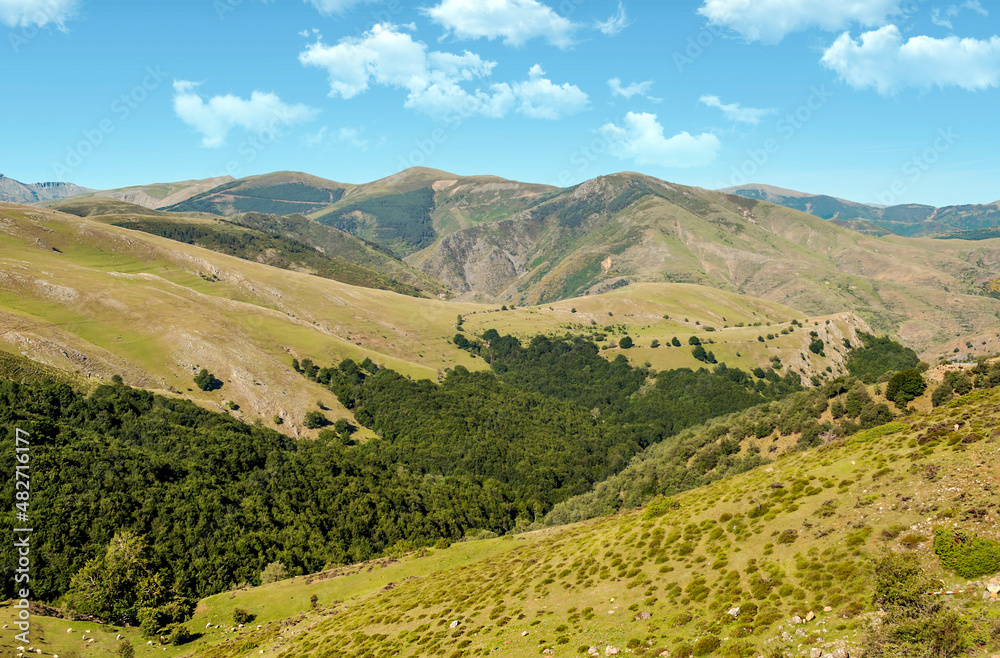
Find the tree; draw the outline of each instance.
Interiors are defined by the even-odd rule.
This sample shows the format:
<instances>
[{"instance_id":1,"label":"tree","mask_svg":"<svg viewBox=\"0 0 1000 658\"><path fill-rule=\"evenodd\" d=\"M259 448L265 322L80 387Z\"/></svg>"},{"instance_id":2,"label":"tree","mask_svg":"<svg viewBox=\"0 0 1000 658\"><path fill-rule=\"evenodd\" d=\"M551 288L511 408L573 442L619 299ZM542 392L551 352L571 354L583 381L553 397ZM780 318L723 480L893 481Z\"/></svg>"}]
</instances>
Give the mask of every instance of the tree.
<instances>
[{"instance_id":1,"label":"tree","mask_svg":"<svg viewBox=\"0 0 1000 658\"><path fill-rule=\"evenodd\" d=\"M267 565L261 573L260 578L261 584L271 584L288 578L288 574L287 569L283 563L275 561Z\"/></svg>"},{"instance_id":2,"label":"tree","mask_svg":"<svg viewBox=\"0 0 1000 658\"><path fill-rule=\"evenodd\" d=\"M810 342L809 349L811 352L820 356L825 356L824 349L824 344L822 340L818 337Z\"/></svg>"},{"instance_id":3,"label":"tree","mask_svg":"<svg viewBox=\"0 0 1000 658\"><path fill-rule=\"evenodd\" d=\"M307 429L318 429L323 427L328 424L328 421L324 415L317 411L311 411L306 414L304 423Z\"/></svg>"},{"instance_id":4,"label":"tree","mask_svg":"<svg viewBox=\"0 0 1000 658\"><path fill-rule=\"evenodd\" d=\"M671 341L671 345L675 347L679 347L682 345L679 339L675 336L674 336Z\"/></svg>"},{"instance_id":5,"label":"tree","mask_svg":"<svg viewBox=\"0 0 1000 658\"><path fill-rule=\"evenodd\" d=\"M628 349L633 347L633 340L628 336L624 336L619 343L619 347L622 349Z\"/></svg>"},{"instance_id":6,"label":"tree","mask_svg":"<svg viewBox=\"0 0 1000 658\"><path fill-rule=\"evenodd\" d=\"M140 609L157 607L167 600L168 591L160 574L153 572L147 559L145 542L141 537L129 531L121 531L115 535L103 555L93 558L72 578L66 598L67 607L78 614L93 616L104 621L124 625L138 623Z\"/></svg>"},{"instance_id":7,"label":"tree","mask_svg":"<svg viewBox=\"0 0 1000 658\"><path fill-rule=\"evenodd\" d=\"M707 354L703 346L697 345L692 351L693 357L699 361L708 362Z\"/></svg>"},{"instance_id":8,"label":"tree","mask_svg":"<svg viewBox=\"0 0 1000 658\"><path fill-rule=\"evenodd\" d=\"M194 377L195 384L203 391L211 391L221 387L221 382L215 378L213 374L203 367L200 372Z\"/></svg>"},{"instance_id":9,"label":"tree","mask_svg":"<svg viewBox=\"0 0 1000 658\"><path fill-rule=\"evenodd\" d=\"M905 408L906 404L923 394L927 387L926 383L918 370L912 368L896 373L888 382L885 395L889 399L895 401L899 407L899 401L902 400L902 408Z\"/></svg>"},{"instance_id":10,"label":"tree","mask_svg":"<svg viewBox=\"0 0 1000 658\"><path fill-rule=\"evenodd\" d=\"M135 651L131 644L127 640L123 640L118 646L116 650L116 655L120 658L134 658L135 654Z\"/></svg>"},{"instance_id":11,"label":"tree","mask_svg":"<svg viewBox=\"0 0 1000 658\"><path fill-rule=\"evenodd\" d=\"M700 339L696 336L691 336L689 339L688 344L692 346L696 346L701 345L701 343Z\"/></svg>"},{"instance_id":12,"label":"tree","mask_svg":"<svg viewBox=\"0 0 1000 658\"><path fill-rule=\"evenodd\" d=\"M952 387L946 379L942 384L936 387L932 394L932 402L933 406L938 407L952 399L954 392Z\"/></svg>"},{"instance_id":13,"label":"tree","mask_svg":"<svg viewBox=\"0 0 1000 658\"><path fill-rule=\"evenodd\" d=\"M651 343L650 347L654 349L658 348L660 345L660 343L658 339L653 339Z\"/></svg>"}]
</instances>

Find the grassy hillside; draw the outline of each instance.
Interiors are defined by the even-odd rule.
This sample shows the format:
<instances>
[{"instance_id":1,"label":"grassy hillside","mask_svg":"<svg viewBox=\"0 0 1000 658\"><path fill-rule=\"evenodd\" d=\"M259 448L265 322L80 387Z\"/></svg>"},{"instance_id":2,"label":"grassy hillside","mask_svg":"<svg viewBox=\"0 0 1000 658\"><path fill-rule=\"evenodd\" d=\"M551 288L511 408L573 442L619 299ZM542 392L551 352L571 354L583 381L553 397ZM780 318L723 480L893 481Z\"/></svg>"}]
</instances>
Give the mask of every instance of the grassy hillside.
<instances>
[{"instance_id":1,"label":"grassy hillside","mask_svg":"<svg viewBox=\"0 0 1000 658\"><path fill-rule=\"evenodd\" d=\"M431 244L436 238L481 223L504 218L535 204L555 192L556 188L510 181L493 176L464 177L428 168L411 168L387 178L350 189L337 204L310 215L317 221L340 228L390 248L399 255L408 255Z\"/></svg>"},{"instance_id":2,"label":"grassy hillside","mask_svg":"<svg viewBox=\"0 0 1000 658\"><path fill-rule=\"evenodd\" d=\"M277 172L227 182L179 203L163 208L173 212L203 212L220 215L229 215L242 212L257 212L282 215L297 213L309 213L335 202L343 196L348 186L299 172Z\"/></svg>"},{"instance_id":3,"label":"grassy hillside","mask_svg":"<svg viewBox=\"0 0 1000 658\"><path fill-rule=\"evenodd\" d=\"M205 179L182 181L170 183L159 183L99 191L91 191L68 198L73 201L80 201L90 199L112 199L152 209L163 208L177 204L206 191L234 180L230 175ZM58 206L60 202L43 204L49 207Z\"/></svg>"},{"instance_id":4,"label":"grassy hillside","mask_svg":"<svg viewBox=\"0 0 1000 658\"><path fill-rule=\"evenodd\" d=\"M640 175L622 174L590 181L506 220L482 224L445 237L431 247L406 259L470 299L484 299L521 304L543 304L571 297L602 292L628 282L680 282L697 283L781 303L815 316L854 310L876 330L896 334L918 350L927 350L954 337L996 328L1000 306L980 294L981 283L995 278L1000 262L990 240L973 243L864 236L803 213L749 199L670 184Z\"/></svg>"},{"instance_id":5,"label":"grassy hillside","mask_svg":"<svg viewBox=\"0 0 1000 658\"><path fill-rule=\"evenodd\" d=\"M932 578L935 589L972 589L969 594L926 599L962 614L968 625L958 627L972 648L968 655L988 655L997 652L995 603L981 601L982 586L943 568L931 545L935 530L959 528L996 541L993 511L1000 501L997 487L982 487L998 456L998 438L992 430L1000 407L1000 392L977 392L926 415L919 414L810 451L785 455L770 465L627 513L534 534L463 544L395 560L388 559L203 600L191 625L204 635L192 645L155 654L234 658L238 656L417 655L474 656L500 651L505 655L575 654L593 647L603 656L608 645L642 655L797 656L817 647L828 653L840 646L858 656L878 607L873 601L875 558L887 550L904 555ZM230 617L237 606L257 615L252 623L238 630ZM45 619L47 636L64 643L66 622ZM112 646L110 630L98 634L104 647ZM310 611L309 597L316 594L319 607ZM138 655L154 655L140 644Z\"/></svg>"},{"instance_id":6,"label":"grassy hillside","mask_svg":"<svg viewBox=\"0 0 1000 658\"><path fill-rule=\"evenodd\" d=\"M270 422L276 415L284 418L283 431L301 433L303 416L319 400L333 410L333 416L351 417L329 392L292 371L292 357L335 363L348 356L362 362L366 357L412 376L436 378L438 371L457 363L476 369L476 360L449 344L457 313L477 308L397 295L265 266L166 239L51 211L6 205L0 211L0 278L0 321L3 349L28 356L51 366L105 380L118 373L130 384L186 396L219 410L230 399L240 406L239 417ZM222 389L205 393L196 389L191 377L203 366L225 383Z\"/></svg>"}]
</instances>

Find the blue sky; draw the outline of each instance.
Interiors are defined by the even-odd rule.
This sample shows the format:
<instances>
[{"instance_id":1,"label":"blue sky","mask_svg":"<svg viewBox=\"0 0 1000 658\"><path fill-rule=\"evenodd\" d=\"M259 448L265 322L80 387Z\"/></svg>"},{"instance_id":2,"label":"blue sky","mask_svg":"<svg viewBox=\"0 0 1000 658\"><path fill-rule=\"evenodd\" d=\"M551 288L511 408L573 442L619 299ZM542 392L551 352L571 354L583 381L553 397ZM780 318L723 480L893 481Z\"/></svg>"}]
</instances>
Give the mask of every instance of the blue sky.
<instances>
[{"instance_id":1,"label":"blue sky","mask_svg":"<svg viewBox=\"0 0 1000 658\"><path fill-rule=\"evenodd\" d=\"M127 2L92 0L0 0L4 99L0 107L0 172L24 182L64 180L99 189L230 174L238 177L288 169L349 183L372 181L413 165L565 186L621 170L641 171L670 181L711 188L752 181L872 203L982 204L1000 199L1000 124L996 121L1000 80L999 10L975 0L622 0L269 0L190 0Z\"/></svg>"}]
</instances>

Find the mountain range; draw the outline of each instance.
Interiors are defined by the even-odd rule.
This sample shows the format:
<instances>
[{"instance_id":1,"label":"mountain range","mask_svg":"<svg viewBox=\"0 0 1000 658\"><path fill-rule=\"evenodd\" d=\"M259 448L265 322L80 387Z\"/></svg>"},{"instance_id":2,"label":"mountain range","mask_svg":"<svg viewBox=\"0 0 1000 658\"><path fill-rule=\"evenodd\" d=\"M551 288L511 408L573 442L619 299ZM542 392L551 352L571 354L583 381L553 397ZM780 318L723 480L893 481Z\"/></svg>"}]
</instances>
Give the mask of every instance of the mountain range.
<instances>
[{"instance_id":1,"label":"mountain range","mask_svg":"<svg viewBox=\"0 0 1000 658\"><path fill-rule=\"evenodd\" d=\"M805 193L767 185L751 184L723 189L723 192L769 202L802 211L864 233L883 235L890 233L906 236L931 236L946 237L955 232L992 228L1000 225L1000 201L989 204L973 204L950 206L938 208L919 204L906 204L886 206L859 203L824 195Z\"/></svg>"}]
</instances>

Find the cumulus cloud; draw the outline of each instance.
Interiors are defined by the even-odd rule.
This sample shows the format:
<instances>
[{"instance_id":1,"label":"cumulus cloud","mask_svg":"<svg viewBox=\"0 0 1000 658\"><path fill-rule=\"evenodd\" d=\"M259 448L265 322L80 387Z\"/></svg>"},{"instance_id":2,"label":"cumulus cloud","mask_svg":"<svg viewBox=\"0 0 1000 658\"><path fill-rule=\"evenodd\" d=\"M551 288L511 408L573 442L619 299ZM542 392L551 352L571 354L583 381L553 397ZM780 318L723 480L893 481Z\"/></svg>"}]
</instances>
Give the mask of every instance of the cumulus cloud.
<instances>
[{"instance_id":1,"label":"cumulus cloud","mask_svg":"<svg viewBox=\"0 0 1000 658\"><path fill-rule=\"evenodd\" d=\"M276 94L257 91L253 92L248 100L233 95L215 96L206 102L197 92L198 83L176 79L173 84L174 92L173 104L176 115L184 122L202 135L202 145L212 149L223 145L230 130L238 127L251 132L278 132L283 127L313 119L318 111L302 104L292 105L284 104Z\"/></svg>"},{"instance_id":2,"label":"cumulus cloud","mask_svg":"<svg viewBox=\"0 0 1000 658\"><path fill-rule=\"evenodd\" d=\"M507 46L520 46L534 38L544 38L551 44L561 48L573 46L573 35L578 26L555 12L552 8L535 0L442 0L438 5L424 10L429 17L444 28L446 32L461 40L488 39L502 39Z\"/></svg>"},{"instance_id":3,"label":"cumulus cloud","mask_svg":"<svg viewBox=\"0 0 1000 658\"><path fill-rule=\"evenodd\" d=\"M51 25L61 29L65 29L65 22L75 16L79 5L78 0L0 0L0 22L11 28L25 28L30 26L41 27Z\"/></svg>"},{"instance_id":4,"label":"cumulus cloud","mask_svg":"<svg viewBox=\"0 0 1000 658\"><path fill-rule=\"evenodd\" d=\"M836 72L843 81L858 89L874 88L879 94L892 94L904 88L959 87L968 90L981 90L1000 85L1000 37L995 36L985 40L967 38L963 39L953 36L941 39L920 35L904 41L898 26L889 25L880 29L862 34L858 42L845 32L826 50L821 61L824 66Z\"/></svg>"},{"instance_id":5,"label":"cumulus cloud","mask_svg":"<svg viewBox=\"0 0 1000 658\"><path fill-rule=\"evenodd\" d=\"M613 97L621 97L626 99L630 99L634 96L640 96L659 103L661 99L654 98L649 96L649 92L654 84L652 80L640 82L634 82L624 87L620 78L616 77L608 80L608 85L612 93Z\"/></svg>"},{"instance_id":6,"label":"cumulus cloud","mask_svg":"<svg viewBox=\"0 0 1000 658\"><path fill-rule=\"evenodd\" d=\"M982 5L979 0L969 0L959 5L950 5L947 9L933 8L931 15L931 20L936 25L953 29L952 19L956 17L961 13L963 9L975 12L982 16L988 16L989 12Z\"/></svg>"},{"instance_id":7,"label":"cumulus cloud","mask_svg":"<svg viewBox=\"0 0 1000 658\"><path fill-rule=\"evenodd\" d=\"M727 104L723 104L718 96L710 95L704 95L698 101L709 107L717 108L723 112L727 119L738 123L759 124L763 117L775 113L776 109L765 109L748 107L744 107L738 103Z\"/></svg>"},{"instance_id":8,"label":"cumulus cloud","mask_svg":"<svg viewBox=\"0 0 1000 658\"><path fill-rule=\"evenodd\" d=\"M489 81L496 64L468 51L459 54L429 50L426 45L413 39L412 35L391 24L380 24L359 38L348 37L328 46L320 40L306 48L298 57L303 65L323 68L328 72L331 96L349 99L364 92L374 85L402 89L408 92L404 106L440 119L456 114L465 117L477 115L499 119L513 110L532 118L558 118L584 110L589 100L586 94L574 85L566 84L559 85L546 78L540 66L532 67L527 81L511 83L493 83Z\"/></svg>"},{"instance_id":9,"label":"cumulus cloud","mask_svg":"<svg viewBox=\"0 0 1000 658\"><path fill-rule=\"evenodd\" d=\"M617 10L615 14L605 21L595 21L595 27L607 36L617 36L627 28L632 23L628 18L623 4L619 1Z\"/></svg>"},{"instance_id":10,"label":"cumulus cloud","mask_svg":"<svg viewBox=\"0 0 1000 658\"><path fill-rule=\"evenodd\" d=\"M573 84L556 85L545 77L545 73L541 66L536 64L529 70L529 80L512 85L513 93L518 102L517 112L530 118L545 119L558 119L563 116L576 114L586 109L589 103L589 96Z\"/></svg>"},{"instance_id":11,"label":"cumulus cloud","mask_svg":"<svg viewBox=\"0 0 1000 658\"><path fill-rule=\"evenodd\" d=\"M668 138L664 134L664 130L655 114L630 112L626 116L621 127L610 122L601 127L600 134L609 142L609 152L620 158L634 160L639 166L650 165L674 168L688 168L708 165L716 159L721 144L718 138L709 132L693 136L687 132L682 132Z\"/></svg>"},{"instance_id":12,"label":"cumulus cloud","mask_svg":"<svg viewBox=\"0 0 1000 658\"><path fill-rule=\"evenodd\" d=\"M759 41L770 44L779 42L789 33L815 27L832 31L843 29L855 22L865 27L882 25L890 16L901 13L901 0L706 0L698 13L708 19L710 23L728 28L738 33L748 41Z\"/></svg>"}]
</instances>

